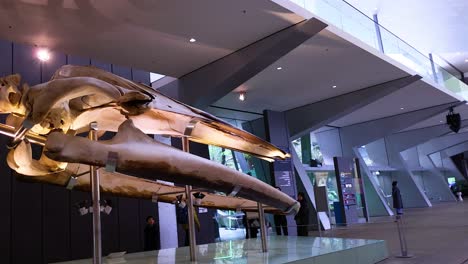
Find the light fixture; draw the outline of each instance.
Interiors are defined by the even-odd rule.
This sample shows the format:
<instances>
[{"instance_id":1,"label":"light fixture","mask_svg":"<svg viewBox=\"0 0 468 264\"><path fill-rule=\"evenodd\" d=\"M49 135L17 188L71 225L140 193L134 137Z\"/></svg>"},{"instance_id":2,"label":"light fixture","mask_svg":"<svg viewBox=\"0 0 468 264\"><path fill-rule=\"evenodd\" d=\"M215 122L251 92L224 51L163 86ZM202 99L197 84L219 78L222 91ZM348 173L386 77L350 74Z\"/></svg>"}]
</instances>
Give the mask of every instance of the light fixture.
<instances>
[{"instance_id":1,"label":"light fixture","mask_svg":"<svg viewBox=\"0 0 468 264\"><path fill-rule=\"evenodd\" d=\"M50 58L50 52L46 49L42 48L38 50L36 56L37 54L37 57L40 61L45 62L49 60Z\"/></svg>"},{"instance_id":2,"label":"light fixture","mask_svg":"<svg viewBox=\"0 0 468 264\"><path fill-rule=\"evenodd\" d=\"M443 123L443 121L441 120L438 122Z\"/></svg>"},{"instance_id":3,"label":"light fixture","mask_svg":"<svg viewBox=\"0 0 468 264\"><path fill-rule=\"evenodd\" d=\"M465 62L468 62L468 59L465 59Z\"/></svg>"},{"instance_id":4,"label":"light fixture","mask_svg":"<svg viewBox=\"0 0 468 264\"><path fill-rule=\"evenodd\" d=\"M279 70L282 70L282 67L278 67L275 69Z\"/></svg>"},{"instance_id":5,"label":"light fixture","mask_svg":"<svg viewBox=\"0 0 468 264\"><path fill-rule=\"evenodd\" d=\"M246 93L244 92L240 92L239 95L239 100L241 101L245 101L246 99Z\"/></svg>"},{"instance_id":6,"label":"light fixture","mask_svg":"<svg viewBox=\"0 0 468 264\"><path fill-rule=\"evenodd\" d=\"M176 200L173 202L176 204L180 204L182 200L183 196L181 193L180 195L178 195L176 196Z\"/></svg>"},{"instance_id":7,"label":"light fixture","mask_svg":"<svg viewBox=\"0 0 468 264\"><path fill-rule=\"evenodd\" d=\"M76 185L78 182L78 178L73 176L71 177L70 177L68 182L66 186L66 187L68 190L72 190Z\"/></svg>"},{"instance_id":8,"label":"light fixture","mask_svg":"<svg viewBox=\"0 0 468 264\"><path fill-rule=\"evenodd\" d=\"M400 110L404 110L404 107L401 107Z\"/></svg>"},{"instance_id":9,"label":"light fixture","mask_svg":"<svg viewBox=\"0 0 468 264\"><path fill-rule=\"evenodd\" d=\"M192 195L195 197L194 204L195 205L199 205L197 206L201 205L201 200L206 196L203 193L199 192L195 193Z\"/></svg>"},{"instance_id":10,"label":"light fixture","mask_svg":"<svg viewBox=\"0 0 468 264\"><path fill-rule=\"evenodd\" d=\"M100 204L100 211L103 212L108 215L111 213L112 209L112 201L110 200L102 200Z\"/></svg>"},{"instance_id":11,"label":"light fixture","mask_svg":"<svg viewBox=\"0 0 468 264\"><path fill-rule=\"evenodd\" d=\"M88 201L86 200L80 202L75 204L74 207L77 208L78 212L81 216L85 215L89 213L89 209Z\"/></svg>"},{"instance_id":12,"label":"light fixture","mask_svg":"<svg viewBox=\"0 0 468 264\"><path fill-rule=\"evenodd\" d=\"M335 85L333 85L332 88L337 88L337 86Z\"/></svg>"},{"instance_id":13,"label":"light fixture","mask_svg":"<svg viewBox=\"0 0 468 264\"><path fill-rule=\"evenodd\" d=\"M157 203L158 202L158 198L159 198L157 194L155 193L153 193L152 196L152 201L153 203Z\"/></svg>"},{"instance_id":14,"label":"light fixture","mask_svg":"<svg viewBox=\"0 0 468 264\"><path fill-rule=\"evenodd\" d=\"M190 38L189 42L193 43L197 41L196 40L195 38Z\"/></svg>"}]
</instances>

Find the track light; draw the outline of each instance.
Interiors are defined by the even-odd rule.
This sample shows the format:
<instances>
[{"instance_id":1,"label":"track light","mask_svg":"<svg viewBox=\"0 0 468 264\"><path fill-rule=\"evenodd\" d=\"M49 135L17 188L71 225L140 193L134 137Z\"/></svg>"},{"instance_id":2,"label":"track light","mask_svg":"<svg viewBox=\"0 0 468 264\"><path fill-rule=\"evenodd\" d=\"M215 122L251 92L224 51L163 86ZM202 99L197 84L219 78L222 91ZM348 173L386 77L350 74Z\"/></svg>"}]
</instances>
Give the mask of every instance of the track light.
<instances>
[{"instance_id":1,"label":"track light","mask_svg":"<svg viewBox=\"0 0 468 264\"><path fill-rule=\"evenodd\" d=\"M199 192L195 193L192 195L195 197L194 204L195 205L199 205L197 206L201 205L201 203L202 199L206 196L203 193Z\"/></svg>"},{"instance_id":2,"label":"track light","mask_svg":"<svg viewBox=\"0 0 468 264\"><path fill-rule=\"evenodd\" d=\"M245 101L246 97L246 93L245 92L241 92L240 94L239 92L239 100L241 101Z\"/></svg>"},{"instance_id":3,"label":"track light","mask_svg":"<svg viewBox=\"0 0 468 264\"><path fill-rule=\"evenodd\" d=\"M89 213L89 208L88 210L89 204L88 206L89 202L86 200L80 202L75 204L74 207L77 208L78 211L81 216L85 215Z\"/></svg>"},{"instance_id":4,"label":"track light","mask_svg":"<svg viewBox=\"0 0 468 264\"><path fill-rule=\"evenodd\" d=\"M102 202L101 200L100 207L100 211L103 212L108 215L111 213L112 209L112 201L110 200L103 200Z\"/></svg>"}]
</instances>

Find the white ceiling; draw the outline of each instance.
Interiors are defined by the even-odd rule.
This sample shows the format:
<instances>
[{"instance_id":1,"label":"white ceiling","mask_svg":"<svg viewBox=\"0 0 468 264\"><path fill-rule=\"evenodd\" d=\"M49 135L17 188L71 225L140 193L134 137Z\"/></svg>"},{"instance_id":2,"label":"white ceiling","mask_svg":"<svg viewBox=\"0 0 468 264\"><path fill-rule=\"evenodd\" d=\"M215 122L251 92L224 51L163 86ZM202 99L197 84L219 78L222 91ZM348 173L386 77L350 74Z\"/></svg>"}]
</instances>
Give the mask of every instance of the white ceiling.
<instances>
[{"instance_id":1,"label":"white ceiling","mask_svg":"<svg viewBox=\"0 0 468 264\"><path fill-rule=\"evenodd\" d=\"M407 76L406 72L377 57L327 30L324 30L297 48L214 104L218 106L260 113L265 109L277 111L283 111L298 107L381 83ZM246 91L246 99L243 103L237 98L240 91ZM334 84L337 88L331 88ZM276 69L282 67L281 71Z\"/></svg>"},{"instance_id":2,"label":"white ceiling","mask_svg":"<svg viewBox=\"0 0 468 264\"><path fill-rule=\"evenodd\" d=\"M379 23L416 48L426 54L431 53L437 54L444 58L464 72L468 72L468 53L468 32L467 28L468 22L468 1L464 0L446 0L442 1L430 0L368 0L364 1L360 0L345 0L349 3L362 11L367 15L371 17L377 12L379 19Z\"/></svg>"},{"instance_id":3,"label":"white ceiling","mask_svg":"<svg viewBox=\"0 0 468 264\"><path fill-rule=\"evenodd\" d=\"M165 1L143 0L138 1L126 0L68 0L60 1L38 0L1 0L0 5L0 38L22 43L32 44L72 54L95 58L104 61L143 69L175 77L179 77L273 33L304 19L268 0L211 0L197 1L175 0ZM198 39L195 43L188 42L191 37Z\"/></svg>"},{"instance_id":4,"label":"white ceiling","mask_svg":"<svg viewBox=\"0 0 468 264\"><path fill-rule=\"evenodd\" d=\"M456 99L441 91L421 80L384 97L356 111L330 124L331 125L341 127L363 122L400 114L447 103L457 101Z\"/></svg>"}]
</instances>

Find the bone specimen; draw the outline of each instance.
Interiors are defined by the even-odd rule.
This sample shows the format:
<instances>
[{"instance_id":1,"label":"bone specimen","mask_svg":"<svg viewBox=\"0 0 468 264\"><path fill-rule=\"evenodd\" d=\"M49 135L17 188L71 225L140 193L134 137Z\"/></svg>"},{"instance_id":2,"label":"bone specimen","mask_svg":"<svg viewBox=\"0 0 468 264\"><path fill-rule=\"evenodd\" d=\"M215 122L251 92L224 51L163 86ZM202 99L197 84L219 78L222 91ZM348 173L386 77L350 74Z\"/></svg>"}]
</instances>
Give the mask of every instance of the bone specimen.
<instances>
[{"instance_id":1,"label":"bone specimen","mask_svg":"<svg viewBox=\"0 0 468 264\"><path fill-rule=\"evenodd\" d=\"M150 138L145 134L159 134L180 137L188 137L191 141L223 147L245 152L270 161L276 158L284 159L290 156L267 142L242 130L238 129L211 115L167 97L148 87L125 79L93 67L87 67L66 65L57 70L51 81L30 87L25 83L20 89L20 75L13 75L0 79L0 111L11 114L8 119L8 124L18 129L30 128L25 137L33 138L41 135L47 137L44 155L38 160L32 159L30 144L27 139L14 146L7 158L9 166L21 174L21 178L54 184L65 185L70 177L77 175L81 164L105 166L110 152L118 153L117 172L105 172L101 187L104 191L118 195L148 198L150 192L159 193L155 190L163 186L153 180L159 179L237 195L244 198L260 202L286 212L297 212L298 203L285 194L254 178L208 160L189 154L159 143ZM208 194L212 204L205 202L210 207L234 209L253 206L250 201L231 197ZM90 122L98 122L101 131L119 131L112 140L98 142L75 136L78 133L88 131ZM78 189L87 189L90 181L78 180ZM147 178L151 180L133 177L128 175Z\"/></svg>"}]
</instances>

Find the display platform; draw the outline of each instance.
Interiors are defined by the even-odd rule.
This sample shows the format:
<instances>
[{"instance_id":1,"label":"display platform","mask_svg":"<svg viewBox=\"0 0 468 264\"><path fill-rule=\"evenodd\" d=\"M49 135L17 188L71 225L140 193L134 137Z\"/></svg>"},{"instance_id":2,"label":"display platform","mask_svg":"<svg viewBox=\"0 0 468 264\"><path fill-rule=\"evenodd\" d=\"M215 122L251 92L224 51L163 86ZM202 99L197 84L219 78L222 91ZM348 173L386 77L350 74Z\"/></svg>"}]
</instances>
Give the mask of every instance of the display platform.
<instances>
[{"instance_id":1,"label":"display platform","mask_svg":"<svg viewBox=\"0 0 468 264\"><path fill-rule=\"evenodd\" d=\"M289 236L291 237L271 236L268 240L269 251L266 253L261 253L261 238L253 239L229 241L197 246L198 259L198 263L267 263L271 264L290 263L327 264L342 263L345 259L347 264L359 264L376 263L389 257L385 241L379 240L350 239L334 238L303 237ZM113 259L104 258L103 263L121 263L136 264L159 263L163 264L182 263L190 263L188 246L182 248L126 254L123 258ZM92 263L91 259L66 262L61 262L64 264L85 264Z\"/></svg>"}]
</instances>

